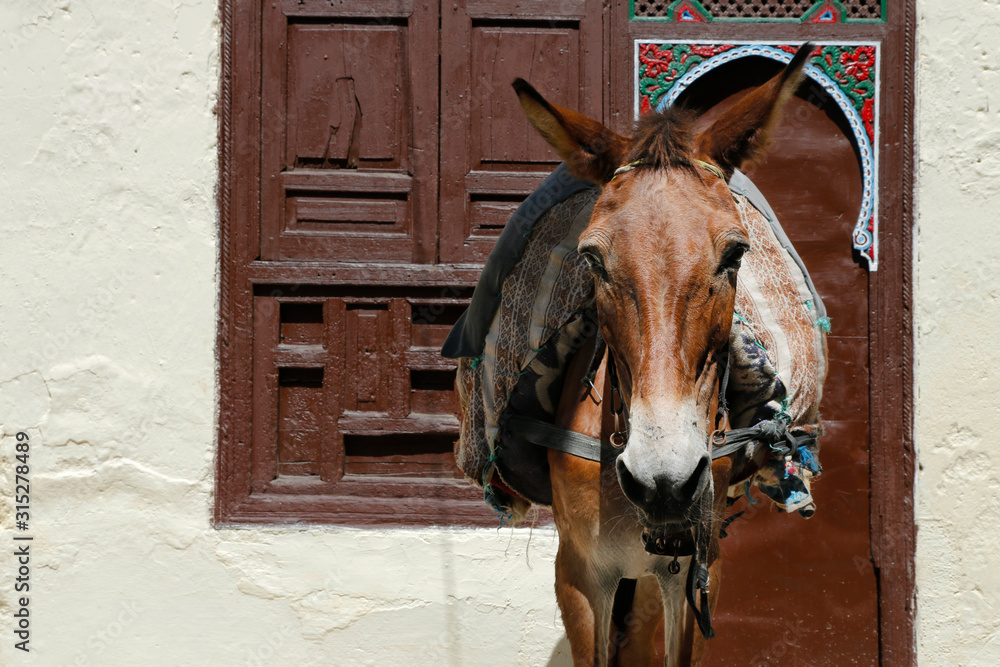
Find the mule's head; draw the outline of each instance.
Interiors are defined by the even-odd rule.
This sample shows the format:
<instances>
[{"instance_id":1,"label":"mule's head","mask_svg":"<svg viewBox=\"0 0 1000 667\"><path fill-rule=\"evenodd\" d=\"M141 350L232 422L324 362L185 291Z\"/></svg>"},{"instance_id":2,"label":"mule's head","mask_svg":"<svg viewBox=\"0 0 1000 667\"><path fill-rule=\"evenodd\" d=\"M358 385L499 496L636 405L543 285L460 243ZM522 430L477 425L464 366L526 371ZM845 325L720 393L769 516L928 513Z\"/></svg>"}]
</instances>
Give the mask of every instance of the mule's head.
<instances>
[{"instance_id":1,"label":"mule's head","mask_svg":"<svg viewBox=\"0 0 1000 667\"><path fill-rule=\"evenodd\" d=\"M718 389L718 360L728 341L733 316L737 272L749 242L726 181L734 169L760 152L784 102L797 88L808 49L803 47L784 71L743 99L701 133L695 134L688 113L674 110L642 116L633 137L624 137L578 113L550 104L522 79L514 84L527 118L566 161L573 174L604 186L578 248L592 270L601 329L616 366L629 420L628 443L617 462L617 474L624 494L637 507L646 528L657 533L686 526L699 519L704 495L711 492L712 480L707 435L713 430Z\"/></svg>"}]
</instances>

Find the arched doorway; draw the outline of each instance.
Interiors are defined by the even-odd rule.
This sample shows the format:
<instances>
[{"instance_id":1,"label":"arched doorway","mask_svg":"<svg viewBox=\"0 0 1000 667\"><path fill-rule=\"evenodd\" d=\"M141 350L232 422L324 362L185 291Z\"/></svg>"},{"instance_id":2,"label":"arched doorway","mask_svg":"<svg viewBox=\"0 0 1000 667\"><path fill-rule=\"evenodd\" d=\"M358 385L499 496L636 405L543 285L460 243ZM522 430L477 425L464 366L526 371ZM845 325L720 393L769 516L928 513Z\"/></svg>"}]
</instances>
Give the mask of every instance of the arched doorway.
<instances>
[{"instance_id":1,"label":"arched doorway","mask_svg":"<svg viewBox=\"0 0 1000 667\"><path fill-rule=\"evenodd\" d=\"M766 196L809 270L831 318L832 330L828 339L830 366L822 406L825 434L821 440L823 475L813 488L819 509L812 519L780 514L759 494L755 506L742 499L731 511L747 512L733 524L723 545L724 571L717 621L718 636L735 640L708 642L706 665L813 664L821 654L823 664L875 664L878 660L878 589L871 557L869 453L870 449L868 278L867 262L852 245L855 225L864 206L865 179L858 138L840 105L816 80L808 79L787 105L784 119L776 129L767 159L744 170ZM700 124L707 124L783 67L779 61L751 54L707 70L676 95L676 103L704 112Z\"/></svg>"}]
</instances>

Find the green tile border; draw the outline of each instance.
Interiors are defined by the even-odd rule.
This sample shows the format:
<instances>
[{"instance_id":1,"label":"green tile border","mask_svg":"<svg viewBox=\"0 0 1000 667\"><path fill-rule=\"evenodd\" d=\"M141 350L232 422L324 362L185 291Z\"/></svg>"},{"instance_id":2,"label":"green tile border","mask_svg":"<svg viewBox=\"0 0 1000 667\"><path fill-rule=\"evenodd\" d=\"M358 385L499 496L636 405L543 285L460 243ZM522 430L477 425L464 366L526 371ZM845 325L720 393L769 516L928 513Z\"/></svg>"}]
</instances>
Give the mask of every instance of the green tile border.
<instances>
[{"instance_id":1,"label":"green tile border","mask_svg":"<svg viewBox=\"0 0 1000 667\"><path fill-rule=\"evenodd\" d=\"M712 17L699 0L686 0L692 4L702 9L707 18L707 22L718 23L774 23L795 24L806 23L811 14L817 11L821 0L817 0L816 4L801 17L795 18L762 18L726 17ZM888 0L881 0L881 18L875 19L846 19L840 24L883 24L887 22ZM658 17L636 16L635 11L635 4L637 0L629 0L629 15L630 21L641 22L663 22L674 23L669 17ZM676 0L669 5L669 10L673 10L682 0ZM831 0L837 4L844 7L838 0Z\"/></svg>"}]
</instances>

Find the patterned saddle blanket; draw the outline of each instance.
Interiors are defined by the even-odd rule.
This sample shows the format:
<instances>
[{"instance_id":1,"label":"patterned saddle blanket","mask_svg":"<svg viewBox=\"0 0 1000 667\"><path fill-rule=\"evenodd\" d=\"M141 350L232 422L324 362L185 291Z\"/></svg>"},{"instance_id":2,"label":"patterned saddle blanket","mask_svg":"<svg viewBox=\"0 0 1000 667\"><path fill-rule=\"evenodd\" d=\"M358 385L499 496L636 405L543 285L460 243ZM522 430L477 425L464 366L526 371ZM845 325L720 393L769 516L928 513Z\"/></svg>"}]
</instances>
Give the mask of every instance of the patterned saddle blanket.
<instances>
[{"instance_id":1,"label":"patterned saddle blanket","mask_svg":"<svg viewBox=\"0 0 1000 667\"><path fill-rule=\"evenodd\" d=\"M483 488L486 502L505 520L516 522L523 518L532 504L551 505L551 490L546 451L504 428L507 420L515 414L551 422L557 406L569 357L596 328L592 279L576 248L579 237L589 222L600 188L574 178L561 164L513 214L490 256L467 311L453 328L441 351L444 357L459 359L457 384L462 412L460 437L455 448L457 463L467 477ZM738 275L736 306L730 338L730 381L727 395L732 429L750 426L782 416L792 433L820 435L819 403L826 371L826 332L830 328L825 309L804 267L760 192L744 175L736 171L729 184L752 245ZM730 488L730 496L748 492L754 484L781 509L811 516L815 508L809 481L821 472L816 444L788 453L769 456L764 466L740 488Z\"/></svg>"}]
</instances>

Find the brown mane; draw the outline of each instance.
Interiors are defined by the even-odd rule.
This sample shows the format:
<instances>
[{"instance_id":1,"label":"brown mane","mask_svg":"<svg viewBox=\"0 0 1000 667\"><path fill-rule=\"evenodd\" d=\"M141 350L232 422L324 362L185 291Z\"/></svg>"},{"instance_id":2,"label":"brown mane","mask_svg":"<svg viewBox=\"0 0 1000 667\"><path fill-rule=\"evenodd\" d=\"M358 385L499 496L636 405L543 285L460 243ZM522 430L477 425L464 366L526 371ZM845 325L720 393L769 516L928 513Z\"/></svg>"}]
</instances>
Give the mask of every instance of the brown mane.
<instances>
[{"instance_id":1,"label":"brown mane","mask_svg":"<svg viewBox=\"0 0 1000 667\"><path fill-rule=\"evenodd\" d=\"M671 167L692 167L694 138L693 127L695 117L693 112L682 108L669 108L662 112L651 112L640 117L625 159L626 164L639 160L644 164L659 169L665 169Z\"/></svg>"}]
</instances>

